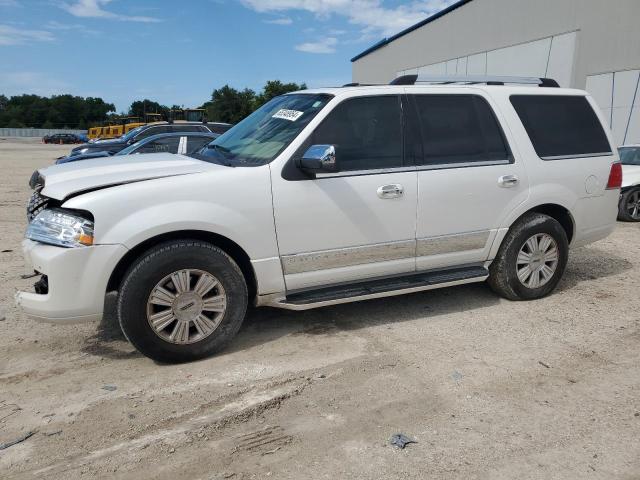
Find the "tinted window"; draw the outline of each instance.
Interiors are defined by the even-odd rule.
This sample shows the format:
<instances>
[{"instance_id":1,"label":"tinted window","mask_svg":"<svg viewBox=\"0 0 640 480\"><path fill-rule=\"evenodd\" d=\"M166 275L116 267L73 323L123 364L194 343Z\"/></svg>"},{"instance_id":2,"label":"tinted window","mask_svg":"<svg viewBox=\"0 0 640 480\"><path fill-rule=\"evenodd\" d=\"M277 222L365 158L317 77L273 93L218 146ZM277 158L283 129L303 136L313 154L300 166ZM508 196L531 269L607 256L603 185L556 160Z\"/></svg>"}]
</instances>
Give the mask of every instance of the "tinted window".
<instances>
[{"instance_id":1,"label":"tinted window","mask_svg":"<svg viewBox=\"0 0 640 480\"><path fill-rule=\"evenodd\" d=\"M177 153L180 137L167 137L151 141L139 148L133 153L158 153L162 152L171 153Z\"/></svg>"},{"instance_id":2,"label":"tinted window","mask_svg":"<svg viewBox=\"0 0 640 480\"><path fill-rule=\"evenodd\" d=\"M341 170L349 171L398 167L403 165L400 99L396 96L380 96L355 98L344 101L335 108L312 134L310 144L334 144Z\"/></svg>"},{"instance_id":3,"label":"tinted window","mask_svg":"<svg viewBox=\"0 0 640 480\"><path fill-rule=\"evenodd\" d=\"M511 102L519 116L530 138L538 156L542 158L565 157L594 154L611 153L611 149L605 133L595 113L585 97L580 96L532 95L515 95L510 97Z\"/></svg>"},{"instance_id":4,"label":"tinted window","mask_svg":"<svg viewBox=\"0 0 640 480\"><path fill-rule=\"evenodd\" d=\"M207 126L208 128L211 132L221 134L225 132L231 128L231 125L217 124L213 124L209 123Z\"/></svg>"},{"instance_id":5,"label":"tinted window","mask_svg":"<svg viewBox=\"0 0 640 480\"><path fill-rule=\"evenodd\" d=\"M201 149L206 145L212 141L213 139L209 137L203 137L187 136L187 151L186 153L190 154L195 152Z\"/></svg>"},{"instance_id":6,"label":"tinted window","mask_svg":"<svg viewBox=\"0 0 640 480\"><path fill-rule=\"evenodd\" d=\"M167 133L171 133L171 130L169 126L159 126L157 127L152 127L144 130L136 136L135 141L139 141L140 140L148 137L152 135Z\"/></svg>"},{"instance_id":7,"label":"tinted window","mask_svg":"<svg viewBox=\"0 0 640 480\"><path fill-rule=\"evenodd\" d=\"M460 163L503 161L511 158L499 125L488 103L481 97L474 95L414 95L414 99L418 116L419 130L422 138L423 150L422 158L418 155L415 162L419 165L430 165Z\"/></svg>"}]
</instances>

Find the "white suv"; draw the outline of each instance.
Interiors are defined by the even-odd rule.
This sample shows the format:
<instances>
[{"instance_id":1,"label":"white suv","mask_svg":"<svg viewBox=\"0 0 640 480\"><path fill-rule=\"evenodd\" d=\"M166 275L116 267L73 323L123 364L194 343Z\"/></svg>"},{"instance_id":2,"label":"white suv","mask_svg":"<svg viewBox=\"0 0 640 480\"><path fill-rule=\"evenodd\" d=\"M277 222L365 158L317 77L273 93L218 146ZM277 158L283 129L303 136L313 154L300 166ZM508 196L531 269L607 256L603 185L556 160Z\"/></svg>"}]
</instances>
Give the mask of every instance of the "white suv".
<instances>
[{"instance_id":1,"label":"white suv","mask_svg":"<svg viewBox=\"0 0 640 480\"><path fill-rule=\"evenodd\" d=\"M118 291L117 314L124 334L143 354L161 361L185 361L204 357L222 349L239 330L249 304L299 310L488 280L490 287L508 300L526 300L544 297L556 287L565 270L570 246L580 246L604 238L614 229L622 176L617 153L595 102L583 91L554 88L553 80L522 78L419 78L402 77L391 85L308 90L277 97L192 157L164 153L87 161L42 169L33 183L35 189L24 249L27 262L41 275L35 293L19 292L16 300L30 317L58 323L101 319L106 292Z\"/></svg>"}]
</instances>

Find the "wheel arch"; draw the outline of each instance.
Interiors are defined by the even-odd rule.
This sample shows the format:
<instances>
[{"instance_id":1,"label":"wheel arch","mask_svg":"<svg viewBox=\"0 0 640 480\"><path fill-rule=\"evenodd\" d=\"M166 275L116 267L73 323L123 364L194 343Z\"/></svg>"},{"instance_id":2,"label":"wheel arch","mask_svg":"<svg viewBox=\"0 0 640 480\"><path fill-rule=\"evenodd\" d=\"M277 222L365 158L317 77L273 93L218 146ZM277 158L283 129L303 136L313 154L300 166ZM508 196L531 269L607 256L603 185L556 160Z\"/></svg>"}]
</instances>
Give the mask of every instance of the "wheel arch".
<instances>
[{"instance_id":1,"label":"wheel arch","mask_svg":"<svg viewBox=\"0 0 640 480\"><path fill-rule=\"evenodd\" d=\"M570 244L575 236L576 226L575 220L573 216L567 208L555 203L545 203L532 208L523 213L512 222L509 228L510 228L516 223L525 215L531 213L540 213L548 216L558 221L565 231L569 244Z\"/></svg>"},{"instance_id":2,"label":"wheel arch","mask_svg":"<svg viewBox=\"0 0 640 480\"><path fill-rule=\"evenodd\" d=\"M132 263L146 251L155 246L166 241L187 239L203 241L209 243L218 247L230 256L238 265L245 279L250 299L253 299L257 293L257 278L249 257L245 250L232 240L224 236L212 232L199 230L179 230L161 234L148 238L129 250L120 260L112 272L107 285L107 292L118 290L126 272Z\"/></svg>"}]
</instances>

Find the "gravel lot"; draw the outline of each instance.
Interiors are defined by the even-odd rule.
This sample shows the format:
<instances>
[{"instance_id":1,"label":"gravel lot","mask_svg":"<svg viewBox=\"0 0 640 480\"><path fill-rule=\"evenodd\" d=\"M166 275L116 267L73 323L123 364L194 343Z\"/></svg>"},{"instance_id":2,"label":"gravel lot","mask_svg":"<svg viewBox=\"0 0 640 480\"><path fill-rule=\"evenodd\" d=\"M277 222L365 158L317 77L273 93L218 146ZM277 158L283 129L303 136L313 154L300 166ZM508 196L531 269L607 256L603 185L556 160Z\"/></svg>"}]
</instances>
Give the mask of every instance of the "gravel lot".
<instances>
[{"instance_id":1,"label":"gravel lot","mask_svg":"<svg viewBox=\"0 0 640 480\"><path fill-rule=\"evenodd\" d=\"M30 173L71 148L40 144L35 141L0 139L0 443L9 442L35 430L29 439L0 451L0 478L24 478L297 479L456 479L640 479L640 224L620 224L611 238L571 252L567 274L554 295L536 302L515 303L499 299L481 284L297 313L270 309L253 310L230 350L214 358L177 367L156 364L136 353L114 326L113 299L101 325L59 326L36 323L23 317L12 303L15 290L29 288L34 279L21 279L24 270L20 249ZM401 451L387 444L391 435L401 432L418 441Z\"/></svg>"}]
</instances>

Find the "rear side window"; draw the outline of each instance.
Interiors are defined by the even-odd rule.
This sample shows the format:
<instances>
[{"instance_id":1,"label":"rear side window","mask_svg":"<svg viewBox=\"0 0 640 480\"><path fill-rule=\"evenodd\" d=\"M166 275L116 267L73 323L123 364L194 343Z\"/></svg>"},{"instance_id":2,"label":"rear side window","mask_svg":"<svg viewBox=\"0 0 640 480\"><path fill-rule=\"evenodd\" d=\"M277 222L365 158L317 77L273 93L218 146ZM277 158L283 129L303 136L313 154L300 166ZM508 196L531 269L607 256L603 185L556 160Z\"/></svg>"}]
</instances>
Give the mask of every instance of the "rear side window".
<instances>
[{"instance_id":1,"label":"rear side window","mask_svg":"<svg viewBox=\"0 0 640 480\"><path fill-rule=\"evenodd\" d=\"M512 95L510 99L526 130L537 153L540 158L549 160L582 156L607 155L612 153L609 142L601 124L585 96L532 95Z\"/></svg>"},{"instance_id":2,"label":"rear side window","mask_svg":"<svg viewBox=\"0 0 640 480\"><path fill-rule=\"evenodd\" d=\"M486 100L476 95L414 95L414 99L423 146L422 156L418 155L416 159L416 165L439 165L504 161L510 161L510 153L498 122Z\"/></svg>"},{"instance_id":3,"label":"rear side window","mask_svg":"<svg viewBox=\"0 0 640 480\"><path fill-rule=\"evenodd\" d=\"M403 159L400 97L393 95L387 96L349 98L336 106L317 128L312 135L312 144L335 144L341 170L348 171L382 169L402 166Z\"/></svg>"},{"instance_id":4,"label":"rear side window","mask_svg":"<svg viewBox=\"0 0 640 480\"><path fill-rule=\"evenodd\" d=\"M147 143L132 153L177 153L180 137L167 137L165 138L161 138Z\"/></svg>"}]
</instances>

